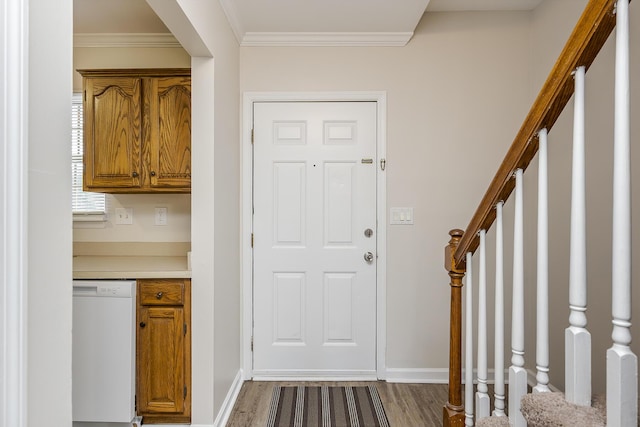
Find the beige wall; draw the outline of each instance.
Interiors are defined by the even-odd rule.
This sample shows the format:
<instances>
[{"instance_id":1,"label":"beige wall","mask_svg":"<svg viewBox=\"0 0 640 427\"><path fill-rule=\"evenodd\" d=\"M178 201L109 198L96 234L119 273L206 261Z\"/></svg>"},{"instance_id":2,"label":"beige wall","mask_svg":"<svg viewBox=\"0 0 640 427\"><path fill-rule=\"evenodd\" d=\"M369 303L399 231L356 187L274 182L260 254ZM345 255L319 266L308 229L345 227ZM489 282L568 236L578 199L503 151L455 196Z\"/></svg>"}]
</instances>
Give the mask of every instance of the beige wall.
<instances>
[{"instance_id":1,"label":"beige wall","mask_svg":"<svg viewBox=\"0 0 640 427\"><path fill-rule=\"evenodd\" d=\"M75 70L82 69L123 68L190 68L190 57L186 51L179 47L75 47L73 51L73 90L79 93L82 89L82 76Z\"/></svg>"},{"instance_id":2,"label":"beige wall","mask_svg":"<svg viewBox=\"0 0 640 427\"><path fill-rule=\"evenodd\" d=\"M388 226L387 321L387 367L414 369L412 376L421 377L420 369L443 368L448 367L448 278L443 268L443 248L448 240L448 229L465 227L518 127L529 102L529 41L530 13L507 12L503 13L426 13L413 38L404 48L358 47L318 48L271 47L241 48L241 91L386 91L388 95L387 206L414 206L415 222L413 226Z\"/></svg>"},{"instance_id":3,"label":"beige wall","mask_svg":"<svg viewBox=\"0 0 640 427\"><path fill-rule=\"evenodd\" d=\"M613 97L615 36L613 34L586 75L586 104L587 222L588 292L587 327L592 335L593 390L597 393L605 392L605 350L611 346L611 260L613 132ZM573 104L571 102L549 135L550 225L550 269L551 345L555 350L551 356L551 382L562 388L564 384L564 329L568 324L568 291L569 269L571 149ZM586 3L584 0L567 0L560 2L548 0L536 9L532 17L533 55L533 86L539 88ZM633 212L639 212L640 203L637 166L640 161L640 152L634 148L640 134L640 122L636 120L640 98L640 81L633 76L640 76L640 45L631 38L631 149ZM632 2L630 9L631 29L640 27L640 8ZM530 356L527 365L534 367L533 331L530 327L527 352ZM538 167L533 163L528 180L531 189L528 198L535 197L535 175ZM640 308L640 295L636 291L633 295L633 309L636 314ZM528 227L532 236L535 231L536 214L532 212ZM530 263L535 263L535 244L531 243L528 251ZM640 235L634 231L632 243L636 249L640 243ZM633 250L633 265L640 263L640 251ZM636 355L640 350L640 344L637 339L631 345ZM528 277L527 285L536 284L534 271ZM640 225L635 214L633 220L634 230ZM638 287L638 277L634 274L633 285ZM530 309L530 325L536 320ZM535 298L532 285L528 297Z\"/></svg>"},{"instance_id":4,"label":"beige wall","mask_svg":"<svg viewBox=\"0 0 640 427\"><path fill-rule=\"evenodd\" d=\"M103 223L74 223L73 241L83 242L189 242L191 238L191 196L170 194L112 195L108 194L106 198L107 204L107 221ZM138 48L125 47L121 48L73 48L73 82L74 92L82 92L82 77L74 70L81 69L120 68L188 68L192 65L190 57L184 49L159 47L149 48ZM134 223L130 225L115 225L115 209L121 207L134 208ZM168 212L167 226L156 226L154 220L155 207L166 207Z\"/></svg>"}]
</instances>

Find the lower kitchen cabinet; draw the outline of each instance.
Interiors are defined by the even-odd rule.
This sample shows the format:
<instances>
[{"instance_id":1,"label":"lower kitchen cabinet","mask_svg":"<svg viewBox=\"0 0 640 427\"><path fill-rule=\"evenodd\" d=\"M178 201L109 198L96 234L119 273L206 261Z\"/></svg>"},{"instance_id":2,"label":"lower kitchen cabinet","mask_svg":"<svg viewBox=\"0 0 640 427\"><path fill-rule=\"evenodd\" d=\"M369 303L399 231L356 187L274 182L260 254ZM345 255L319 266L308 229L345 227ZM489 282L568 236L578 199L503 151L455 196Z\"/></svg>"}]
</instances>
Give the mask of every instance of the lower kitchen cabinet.
<instances>
[{"instance_id":1,"label":"lower kitchen cabinet","mask_svg":"<svg viewBox=\"0 0 640 427\"><path fill-rule=\"evenodd\" d=\"M191 423L191 327L190 323L191 311L191 283L189 279L146 279L137 281L138 293L137 322L137 414L143 417L143 423Z\"/></svg>"}]
</instances>

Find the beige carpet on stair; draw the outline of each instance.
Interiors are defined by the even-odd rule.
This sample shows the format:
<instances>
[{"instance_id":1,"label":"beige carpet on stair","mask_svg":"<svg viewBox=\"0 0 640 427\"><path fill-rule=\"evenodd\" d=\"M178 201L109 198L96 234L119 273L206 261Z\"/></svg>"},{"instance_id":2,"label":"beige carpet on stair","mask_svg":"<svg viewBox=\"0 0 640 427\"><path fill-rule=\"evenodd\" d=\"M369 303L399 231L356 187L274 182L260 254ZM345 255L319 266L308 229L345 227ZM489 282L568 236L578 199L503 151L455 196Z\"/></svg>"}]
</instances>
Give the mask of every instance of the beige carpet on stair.
<instances>
[{"instance_id":1,"label":"beige carpet on stair","mask_svg":"<svg viewBox=\"0 0 640 427\"><path fill-rule=\"evenodd\" d=\"M530 427L547 427L556 426L560 427L567 426L601 427L606 425L606 415L602 402L598 399L594 400L593 407L586 407L573 404L566 401L563 393L539 393L537 394L529 394L523 397L521 401L521 410Z\"/></svg>"},{"instance_id":2,"label":"beige carpet on stair","mask_svg":"<svg viewBox=\"0 0 640 427\"><path fill-rule=\"evenodd\" d=\"M604 402L600 399L594 400L593 407L584 407L569 403L564 398L564 393L541 393L537 394L528 394L524 396L521 401L521 411L527 421L528 427L601 427L605 426L606 415ZM476 427L494 427L509 426L508 418L504 417L489 417L478 420Z\"/></svg>"},{"instance_id":3,"label":"beige carpet on stair","mask_svg":"<svg viewBox=\"0 0 640 427\"><path fill-rule=\"evenodd\" d=\"M510 425L509 421L507 417L488 417L480 419L476 424L476 427L509 427Z\"/></svg>"}]
</instances>

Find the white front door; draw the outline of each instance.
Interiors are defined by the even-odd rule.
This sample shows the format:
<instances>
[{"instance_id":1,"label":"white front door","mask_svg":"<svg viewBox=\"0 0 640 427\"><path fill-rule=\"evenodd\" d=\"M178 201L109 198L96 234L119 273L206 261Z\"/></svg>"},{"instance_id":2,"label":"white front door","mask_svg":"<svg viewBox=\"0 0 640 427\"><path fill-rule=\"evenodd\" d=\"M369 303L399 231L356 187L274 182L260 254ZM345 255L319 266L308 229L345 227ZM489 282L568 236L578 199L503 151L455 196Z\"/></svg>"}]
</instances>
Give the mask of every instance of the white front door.
<instances>
[{"instance_id":1,"label":"white front door","mask_svg":"<svg viewBox=\"0 0 640 427\"><path fill-rule=\"evenodd\" d=\"M253 376L375 376L376 370L376 139L376 102L255 102L254 107L254 285L253 293L254 323Z\"/></svg>"}]
</instances>

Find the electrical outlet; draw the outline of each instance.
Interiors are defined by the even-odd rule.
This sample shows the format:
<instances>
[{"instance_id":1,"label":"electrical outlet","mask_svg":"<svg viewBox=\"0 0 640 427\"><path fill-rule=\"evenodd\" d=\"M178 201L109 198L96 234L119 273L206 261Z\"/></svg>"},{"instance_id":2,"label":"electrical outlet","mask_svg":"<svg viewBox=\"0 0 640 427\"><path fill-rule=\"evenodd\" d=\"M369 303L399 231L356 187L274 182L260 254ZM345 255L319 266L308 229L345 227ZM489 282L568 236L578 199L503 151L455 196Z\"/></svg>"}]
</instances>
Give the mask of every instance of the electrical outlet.
<instances>
[{"instance_id":1,"label":"electrical outlet","mask_svg":"<svg viewBox=\"0 0 640 427\"><path fill-rule=\"evenodd\" d=\"M115 208L115 224L120 225L129 225L133 224L133 208Z\"/></svg>"},{"instance_id":2,"label":"electrical outlet","mask_svg":"<svg viewBox=\"0 0 640 427\"><path fill-rule=\"evenodd\" d=\"M155 225L162 226L167 225L167 208L165 207L156 207L155 210Z\"/></svg>"}]
</instances>

